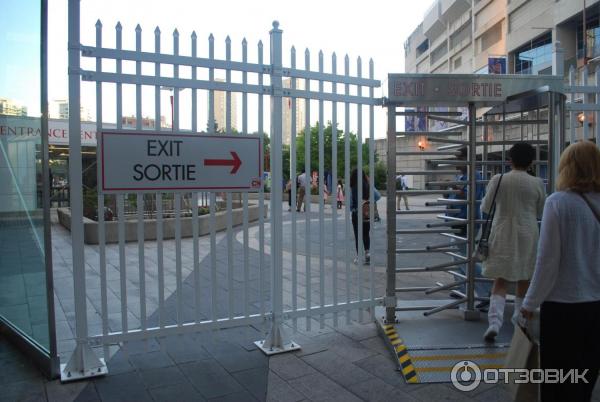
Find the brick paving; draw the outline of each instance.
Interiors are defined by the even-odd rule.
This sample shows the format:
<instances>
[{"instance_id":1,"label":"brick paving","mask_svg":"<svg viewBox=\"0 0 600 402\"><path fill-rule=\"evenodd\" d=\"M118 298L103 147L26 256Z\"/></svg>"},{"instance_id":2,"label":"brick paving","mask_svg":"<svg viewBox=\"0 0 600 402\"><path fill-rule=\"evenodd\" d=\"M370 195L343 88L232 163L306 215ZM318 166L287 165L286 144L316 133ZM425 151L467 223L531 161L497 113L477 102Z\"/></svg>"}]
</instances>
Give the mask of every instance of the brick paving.
<instances>
[{"instance_id":1,"label":"brick paving","mask_svg":"<svg viewBox=\"0 0 600 402\"><path fill-rule=\"evenodd\" d=\"M299 351L267 358L252 343L264 337L266 328L262 326L244 326L224 330L158 338L97 349L100 355L107 351L109 375L89 381L61 384L58 380L48 381L19 353L0 336L0 401L266 401L501 401L507 401L511 398L503 386L481 386L470 393L460 393L450 384L429 384L409 385L405 383L368 314L364 314L362 323L354 313L348 325L343 313L337 322L331 317L311 321L311 328L307 331L305 318L297 321L297 332L292 331L293 323L287 323L288 334L303 347ZM64 363L72 350L74 321L68 232L55 225L53 229L59 350ZM340 295L345 297L346 282L345 259L345 235L342 224L338 225L339 248L333 249L330 234L321 240L318 235L319 215L312 213L310 235L303 232L304 217L300 217L296 240L302 248L308 236L311 247L311 283L319 276L319 245L322 240L330 246L324 259L326 282L325 301L330 303L333 291L332 257L337 258L340 272L337 279ZM117 246L108 246L107 251L109 291L110 330L120 330L120 289ZM102 326L99 317L99 270L94 258L88 258L86 269L88 285L88 311L91 332L100 333ZM381 223L374 227L373 251L375 295L384 294L385 225ZM255 312L259 310L261 297L257 272L259 242L257 229L251 228L247 263L253 273L247 295ZM182 241L184 317L195 317L193 295L194 275L190 266L191 242ZM148 291L148 324L158 323L155 263L152 257L154 243L146 242L146 284ZM136 255L137 243L127 244L127 293L136 296L139 284ZM177 294L175 281L165 280L165 309L169 323L176 319ZM298 248L298 307L305 303L306 290L305 249ZM288 229L284 229L284 281L291 279L291 234L289 218L286 214ZM438 273L424 276L409 275L402 279L408 287L445 278ZM244 266L244 252L240 239L243 233L237 228L234 238L235 268ZM208 253L209 237L200 238L202 280L207 281ZM130 326L140 325L140 306L132 296L127 304ZM235 269L236 301L244 295L242 271ZM219 254L226 255L227 237L221 232L216 240ZM227 293L219 297L219 317L228 314ZM226 258L218 261L220 284L226 283ZM405 240L407 249L419 245L424 239L415 236ZM210 300L202 298L202 317L210 317ZM167 276L174 276L174 262L167 257L165 265ZM357 284L358 267L352 265L349 278L353 285ZM268 255L265 259L264 290L269 288ZM284 301L289 308L292 304L291 288L285 287ZM313 304L320 296L317 285L310 291ZM174 252L174 242L165 242L165 255ZM93 257L98 248L86 246L86 255ZM243 305L238 303L231 306L237 314L242 312ZM600 386L596 386L594 401L600 401ZM350 296L355 296L359 288L352 287ZM327 222L331 223L331 213L326 213ZM411 204L423 201L411 198ZM415 294L402 296L415 298ZM379 213L385 217L385 209ZM405 225L417 224L406 221Z\"/></svg>"}]
</instances>

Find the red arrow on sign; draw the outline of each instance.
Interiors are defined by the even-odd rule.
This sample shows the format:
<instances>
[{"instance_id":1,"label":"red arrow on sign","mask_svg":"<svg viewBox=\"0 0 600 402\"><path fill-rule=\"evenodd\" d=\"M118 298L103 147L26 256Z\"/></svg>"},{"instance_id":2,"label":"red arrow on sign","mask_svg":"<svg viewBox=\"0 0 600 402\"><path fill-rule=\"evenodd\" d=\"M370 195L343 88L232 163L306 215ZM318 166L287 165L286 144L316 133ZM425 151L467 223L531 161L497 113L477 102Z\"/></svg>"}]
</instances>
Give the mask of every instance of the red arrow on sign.
<instances>
[{"instance_id":1,"label":"red arrow on sign","mask_svg":"<svg viewBox=\"0 0 600 402\"><path fill-rule=\"evenodd\" d=\"M204 166L232 166L232 171L231 169L230 174L235 174L238 170L242 163L236 152L230 151L231 155L233 159L204 159Z\"/></svg>"}]
</instances>

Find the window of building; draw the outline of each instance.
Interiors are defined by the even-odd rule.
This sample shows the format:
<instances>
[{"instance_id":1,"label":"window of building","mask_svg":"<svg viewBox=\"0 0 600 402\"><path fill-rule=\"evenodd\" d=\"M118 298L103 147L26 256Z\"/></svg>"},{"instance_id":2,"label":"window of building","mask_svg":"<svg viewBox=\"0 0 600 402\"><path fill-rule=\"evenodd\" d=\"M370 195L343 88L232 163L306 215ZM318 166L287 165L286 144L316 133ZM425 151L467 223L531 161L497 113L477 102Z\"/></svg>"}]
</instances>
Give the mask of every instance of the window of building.
<instances>
[{"instance_id":1,"label":"window of building","mask_svg":"<svg viewBox=\"0 0 600 402\"><path fill-rule=\"evenodd\" d=\"M484 51L500 41L502 38L502 22L499 22L489 29L482 35L480 39L481 43L481 51Z\"/></svg>"},{"instance_id":2,"label":"window of building","mask_svg":"<svg viewBox=\"0 0 600 402\"><path fill-rule=\"evenodd\" d=\"M453 69L456 70L461 67L462 63L462 57L459 56L454 59Z\"/></svg>"},{"instance_id":3,"label":"window of building","mask_svg":"<svg viewBox=\"0 0 600 402\"><path fill-rule=\"evenodd\" d=\"M429 41L430 40L426 39L416 48L416 56L419 57L429 49Z\"/></svg>"},{"instance_id":4,"label":"window of building","mask_svg":"<svg viewBox=\"0 0 600 402\"><path fill-rule=\"evenodd\" d=\"M460 44L467 38L471 39L471 20L469 19L464 25L451 35L450 40L450 48L453 49Z\"/></svg>"},{"instance_id":5,"label":"window of building","mask_svg":"<svg viewBox=\"0 0 600 402\"><path fill-rule=\"evenodd\" d=\"M549 66L552 62L552 39L551 32L548 33L528 43L515 51L515 74L539 74Z\"/></svg>"},{"instance_id":6,"label":"window of building","mask_svg":"<svg viewBox=\"0 0 600 402\"><path fill-rule=\"evenodd\" d=\"M445 41L435 49L432 51L431 56L431 64L435 64L438 61L445 55L447 54L447 41Z\"/></svg>"},{"instance_id":7,"label":"window of building","mask_svg":"<svg viewBox=\"0 0 600 402\"><path fill-rule=\"evenodd\" d=\"M586 37L586 55L588 58L592 58L600 56L600 23L598 14L587 16L586 27L587 34ZM582 59L584 54L583 49L583 23L579 20L577 28L577 57Z\"/></svg>"}]
</instances>

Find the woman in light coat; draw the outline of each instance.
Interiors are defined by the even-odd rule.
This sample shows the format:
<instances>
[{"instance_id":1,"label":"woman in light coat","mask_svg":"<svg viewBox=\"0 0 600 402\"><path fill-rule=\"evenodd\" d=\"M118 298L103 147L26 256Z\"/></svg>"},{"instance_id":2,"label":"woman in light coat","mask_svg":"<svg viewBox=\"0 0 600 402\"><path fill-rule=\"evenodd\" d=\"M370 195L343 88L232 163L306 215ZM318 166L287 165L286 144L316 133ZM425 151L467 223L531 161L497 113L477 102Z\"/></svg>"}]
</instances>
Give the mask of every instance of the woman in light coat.
<instances>
[{"instance_id":1,"label":"woman in light coat","mask_svg":"<svg viewBox=\"0 0 600 402\"><path fill-rule=\"evenodd\" d=\"M565 373L572 369L580 369L580 374L587 370L584 382L557 384L541 383L541 401L590 401L600 365L600 151L593 142L583 141L569 146L563 153L558 168L557 192L548 197L544 210L536 266L532 281L523 303L521 312L527 319L531 318L534 311L541 306L540 323L540 369L562 369Z\"/></svg>"},{"instance_id":2,"label":"woman in light coat","mask_svg":"<svg viewBox=\"0 0 600 402\"><path fill-rule=\"evenodd\" d=\"M494 176L488 185L486 194L482 201L481 208L483 213L490 214L494 203L493 197L498 189L495 201L495 213L489 238L489 254L483 265L483 276L494 279L488 314L489 326L484 335L485 341L494 341L503 323L504 311L508 282L516 282L515 312L512 317L515 322L535 267L536 252L539 233L538 228L538 220L542 215L545 198L545 190L543 181L528 174L527 170L531 165L535 157L535 149L524 141L514 145L508 152L512 170L506 174Z\"/></svg>"}]
</instances>

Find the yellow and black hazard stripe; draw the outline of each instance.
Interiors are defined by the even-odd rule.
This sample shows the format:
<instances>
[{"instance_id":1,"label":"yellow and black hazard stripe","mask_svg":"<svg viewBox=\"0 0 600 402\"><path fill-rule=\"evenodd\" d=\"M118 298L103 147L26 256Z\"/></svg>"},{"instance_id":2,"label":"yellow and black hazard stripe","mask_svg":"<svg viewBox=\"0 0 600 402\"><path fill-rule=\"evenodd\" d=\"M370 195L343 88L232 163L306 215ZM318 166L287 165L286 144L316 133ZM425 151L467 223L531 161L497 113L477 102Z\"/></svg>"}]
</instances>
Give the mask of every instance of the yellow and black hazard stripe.
<instances>
[{"instance_id":1,"label":"yellow and black hazard stripe","mask_svg":"<svg viewBox=\"0 0 600 402\"><path fill-rule=\"evenodd\" d=\"M420 382L415 369L412 363L411 358L406 347L406 346L396 331L394 325L383 325L383 328L385 335L392 346L396 355L400 369L405 378L408 383L418 383Z\"/></svg>"}]
</instances>

